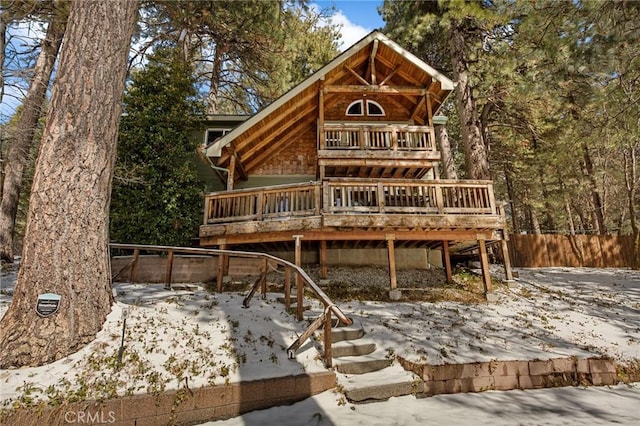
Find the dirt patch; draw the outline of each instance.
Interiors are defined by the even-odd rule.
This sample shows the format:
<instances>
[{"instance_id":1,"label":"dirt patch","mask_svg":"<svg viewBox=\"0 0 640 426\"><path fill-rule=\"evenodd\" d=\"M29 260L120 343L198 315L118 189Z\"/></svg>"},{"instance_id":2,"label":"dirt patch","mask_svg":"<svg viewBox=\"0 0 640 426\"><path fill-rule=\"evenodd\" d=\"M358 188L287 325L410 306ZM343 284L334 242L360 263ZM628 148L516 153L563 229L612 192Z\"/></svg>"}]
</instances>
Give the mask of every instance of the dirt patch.
<instances>
[{"instance_id":1,"label":"dirt patch","mask_svg":"<svg viewBox=\"0 0 640 426\"><path fill-rule=\"evenodd\" d=\"M443 270L434 268L429 270L409 269L402 269L397 271L397 277L398 289L402 291L399 301L423 301L427 302L452 301L467 303L485 303L482 279L480 275L468 269L456 268L453 275L453 283L447 283L445 274ZM328 269L327 279L321 279L321 269L314 265L307 265L303 267L310 276L334 302L340 302L357 300L362 301L370 301L391 302L389 295L389 277L387 268L374 266L362 267L332 267ZM284 292L284 272L271 270L268 274L268 287L270 292ZM224 291L232 291L239 292L248 291L255 281L255 277L224 283ZM492 280L494 289L503 286L502 281Z\"/></svg>"}]
</instances>

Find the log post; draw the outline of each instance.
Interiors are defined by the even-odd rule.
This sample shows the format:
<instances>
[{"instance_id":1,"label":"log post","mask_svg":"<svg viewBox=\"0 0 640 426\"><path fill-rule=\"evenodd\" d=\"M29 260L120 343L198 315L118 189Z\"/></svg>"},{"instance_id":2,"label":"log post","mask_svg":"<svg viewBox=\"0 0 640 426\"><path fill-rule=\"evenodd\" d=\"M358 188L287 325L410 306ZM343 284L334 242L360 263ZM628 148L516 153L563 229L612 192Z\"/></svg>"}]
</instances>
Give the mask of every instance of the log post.
<instances>
[{"instance_id":1,"label":"log post","mask_svg":"<svg viewBox=\"0 0 640 426\"><path fill-rule=\"evenodd\" d=\"M492 287L490 274L489 267L488 257L485 240L484 238L479 238L478 240L480 256L482 272L484 289L485 295L492 292Z\"/></svg>"},{"instance_id":2,"label":"log post","mask_svg":"<svg viewBox=\"0 0 640 426\"><path fill-rule=\"evenodd\" d=\"M446 276L446 281L448 284L453 283L451 260L450 258L449 241L444 240L446 241L442 241L442 255L443 265L445 270Z\"/></svg>"},{"instance_id":3,"label":"log post","mask_svg":"<svg viewBox=\"0 0 640 426\"><path fill-rule=\"evenodd\" d=\"M325 310L324 335L324 350L325 368L332 368L332 310L325 306Z\"/></svg>"},{"instance_id":4,"label":"log post","mask_svg":"<svg viewBox=\"0 0 640 426\"><path fill-rule=\"evenodd\" d=\"M174 257L174 253L171 249L168 253L166 269L165 284L165 288L170 289L171 289L172 272L173 266Z\"/></svg>"},{"instance_id":5,"label":"log post","mask_svg":"<svg viewBox=\"0 0 640 426\"><path fill-rule=\"evenodd\" d=\"M291 287L291 269L289 266L285 266L284 288L284 292L285 306L287 310L290 309Z\"/></svg>"},{"instance_id":6,"label":"log post","mask_svg":"<svg viewBox=\"0 0 640 426\"><path fill-rule=\"evenodd\" d=\"M321 278L323 279L327 279L327 273L328 275L327 266L327 244L326 240L322 240L320 243L320 254L321 274Z\"/></svg>"},{"instance_id":7,"label":"log post","mask_svg":"<svg viewBox=\"0 0 640 426\"><path fill-rule=\"evenodd\" d=\"M298 321L303 321L303 307L304 303L303 296L303 282L302 277L296 270L296 285L297 297L296 316ZM301 239L305 236L301 235L294 235L293 237L295 240L295 265L299 267L301 266Z\"/></svg>"},{"instance_id":8,"label":"log post","mask_svg":"<svg viewBox=\"0 0 640 426\"><path fill-rule=\"evenodd\" d=\"M133 254L133 259L130 272L130 278L129 280L131 284L134 284L136 280L137 269L139 257L140 250L137 248L135 248Z\"/></svg>"},{"instance_id":9,"label":"log post","mask_svg":"<svg viewBox=\"0 0 640 426\"><path fill-rule=\"evenodd\" d=\"M514 280L512 271L511 266L509 253L507 240L503 239L501 241L501 248L503 259L504 269L506 282L513 282Z\"/></svg>"},{"instance_id":10,"label":"log post","mask_svg":"<svg viewBox=\"0 0 640 426\"><path fill-rule=\"evenodd\" d=\"M217 289L218 293L222 293L223 280L225 273L225 255L221 253L218 257L217 274L216 278L217 282ZM221 243L218 248L221 250L226 250L226 245Z\"/></svg>"},{"instance_id":11,"label":"log post","mask_svg":"<svg viewBox=\"0 0 640 426\"><path fill-rule=\"evenodd\" d=\"M265 257L265 259L263 259L262 271L261 280L261 284L262 300L266 299L267 293L267 279L268 265L268 261Z\"/></svg>"},{"instance_id":12,"label":"log post","mask_svg":"<svg viewBox=\"0 0 640 426\"><path fill-rule=\"evenodd\" d=\"M395 290L397 287L396 266L395 257L395 249L394 245L395 235L391 234L387 234L386 237L388 249L389 272L390 282L390 290Z\"/></svg>"}]
</instances>

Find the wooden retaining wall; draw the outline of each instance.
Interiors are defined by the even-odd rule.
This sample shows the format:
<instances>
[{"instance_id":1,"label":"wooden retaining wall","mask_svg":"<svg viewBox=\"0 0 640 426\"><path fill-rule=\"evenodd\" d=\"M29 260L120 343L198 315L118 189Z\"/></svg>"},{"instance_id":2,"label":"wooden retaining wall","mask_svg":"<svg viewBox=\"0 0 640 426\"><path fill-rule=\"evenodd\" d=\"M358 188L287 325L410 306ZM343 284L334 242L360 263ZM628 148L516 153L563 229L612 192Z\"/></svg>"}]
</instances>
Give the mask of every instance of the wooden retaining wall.
<instances>
[{"instance_id":1,"label":"wooden retaining wall","mask_svg":"<svg viewBox=\"0 0 640 426\"><path fill-rule=\"evenodd\" d=\"M518 267L553 267L557 266L576 267L632 267L632 236L573 235L511 235L508 244L512 265Z\"/></svg>"}]
</instances>

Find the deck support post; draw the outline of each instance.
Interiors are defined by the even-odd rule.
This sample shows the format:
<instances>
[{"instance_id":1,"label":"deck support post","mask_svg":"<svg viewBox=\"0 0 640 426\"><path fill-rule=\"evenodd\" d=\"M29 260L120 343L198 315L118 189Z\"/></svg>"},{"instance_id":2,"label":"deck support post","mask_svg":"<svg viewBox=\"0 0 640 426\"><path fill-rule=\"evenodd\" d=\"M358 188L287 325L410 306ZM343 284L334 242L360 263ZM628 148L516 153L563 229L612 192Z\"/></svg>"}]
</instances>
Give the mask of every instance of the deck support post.
<instances>
[{"instance_id":1,"label":"deck support post","mask_svg":"<svg viewBox=\"0 0 640 426\"><path fill-rule=\"evenodd\" d=\"M446 282L449 284L453 283L452 273L452 269L450 255L449 245L449 241L445 240L442 243L442 257L443 265L445 270L446 278Z\"/></svg>"},{"instance_id":2,"label":"deck support post","mask_svg":"<svg viewBox=\"0 0 640 426\"><path fill-rule=\"evenodd\" d=\"M485 295L492 292L492 287L490 274L489 267L488 256L484 237L478 240L482 272L484 289Z\"/></svg>"},{"instance_id":3,"label":"deck support post","mask_svg":"<svg viewBox=\"0 0 640 426\"><path fill-rule=\"evenodd\" d=\"M325 240L321 240L320 243L320 253L321 275L321 279L327 279L327 273L328 275L327 266L327 241Z\"/></svg>"},{"instance_id":4,"label":"deck support post","mask_svg":"<svg viewBox=\"0 0 640 426\"><path fill-rule=\"evenodd\" d=\"M387 234L386 236L388 252L389 269L390 285L390 290L394 290L397 289L396 264L395 259L395 247L394 245L395 235L391 234Z\"/></svg>"},{"instance_id":5,"label":"deck support post","mask_svg":"<svg viewBox=\"0 0 640 426\"><path fill-rule=\"evenodd\" d=\"M513 282L514 280L512 271L511 266L507 240L503 239L501 241L501 248L503 259L504 265L505 279L508 282Z\"/></svg>"},{"instance_id":6,"label":"deck support post","mask_svg":"<svg viewBox=\"0 0 640 426\"><path fill-rule=\"evenodd\" d=\"M303 321L303 307L304 303L303 296L303 282L302 277L296 270L296 285L297 297L296 316L298 321ZM299 267L301 266L301 239L305 236L301 235L292 235L295 240L295 265Z\"/></svg>"}]
</instances>

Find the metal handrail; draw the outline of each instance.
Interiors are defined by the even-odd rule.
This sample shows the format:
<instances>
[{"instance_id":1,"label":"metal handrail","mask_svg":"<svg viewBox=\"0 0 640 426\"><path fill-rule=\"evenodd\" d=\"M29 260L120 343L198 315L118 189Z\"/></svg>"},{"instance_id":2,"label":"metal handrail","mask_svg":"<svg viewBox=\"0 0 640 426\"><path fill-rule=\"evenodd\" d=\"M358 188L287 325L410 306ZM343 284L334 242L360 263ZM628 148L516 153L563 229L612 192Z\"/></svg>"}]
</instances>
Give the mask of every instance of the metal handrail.
<instances>
[{"instance_id":1,"label":"metal handrail","mask_svg":"<svg viewBox=\"0 0 640 426\"><path fill-rule=\"evenodd\" d=\"M167 285L171 287L171 276L173 257L174 253L202 255L212 255L258 259L262 259L290 268L302 278L304 286L304 281L323 304L325 309L323 313L314 323L321 319L321 324L326 323L327 319L330 327L331 313L335 314L342 324L348 325L352 324L352 320L345 315L329 298L324 292L300 266L275 256L265 253L203 248L182 247L151 245L109 243L110 249L134 250L138 254L141 250L148 251L157 251L169 253L167 269ZM325 328L324 344L325 352L325 363L326 367L331 367L331 332ZM290 359L295 352L316 329L304 333L291 345L286 349ZM261 277L252 290L254 293L258 282L265 282L268 267L263 269L262 273L265 277ZM301 320L302 307L299 303L297 318ZM248 307L249 297L243 301L243 306ZM133 268L137 259L134 259L131 264Z\"/></svg>"}]
</instances>

